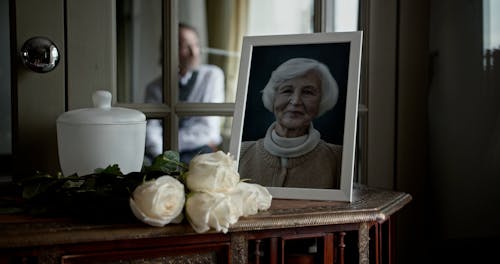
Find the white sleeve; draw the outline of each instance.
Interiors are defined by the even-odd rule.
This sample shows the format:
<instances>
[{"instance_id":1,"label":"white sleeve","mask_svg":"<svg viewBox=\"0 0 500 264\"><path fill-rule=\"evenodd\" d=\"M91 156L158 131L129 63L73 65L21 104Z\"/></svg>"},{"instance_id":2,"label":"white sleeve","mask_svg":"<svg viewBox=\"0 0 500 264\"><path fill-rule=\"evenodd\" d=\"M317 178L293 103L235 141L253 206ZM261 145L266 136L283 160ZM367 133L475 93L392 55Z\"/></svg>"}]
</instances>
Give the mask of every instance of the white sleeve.
<instances>
[{"instance_id":1,"label":"white sleeve","mask_svg":"<svg viewBox=\"0 0 500 264\"><path fill-rule=\"evenodd\" d=\"M163 152L163 131L162 122L157 119L151 119L147 121L146 136L146 141L145 158L150 161Z\"/></svg>"},{"instance_id":2,"label":"white sleeve","mask_svg":"<svg viewBox=\"0 0 500 264\"><path fill-rule=\"evenodd\" d=\"M195 149L204 145L217 145L222 142L222 138L220 134L220 117L208 116L197 116L188 118L183 127L179 129L179 151Z\"/></svg>"},{"instance_id":3,"label":"white sleeve","mask_svg":"<svg viewBox=\"0 0 500 264\"><path fill-rule=\"evenodd\" d=\"M206 88L206 98L203 102L216 103L223 103L225 98L225 92L224 75L223 70L219 68L214 66L211 72L210 77L210 78L205 79L207 87Z\"/></svg>"},{"instance_id":4,"label":"white sleeve","mask_svg":"<svg viewBox=\"0 0 500 264\"><path fill-rule=\"evenodd\" d=\"M160 155L163 151L163 130L162 121L157 119L151 119L147 121L146 129L145 152L145 162L150 163L156 156ZM162 78L160 77L151 82L146 88L145 103L153 103L155 104L162 103Z\"/></svg>"},{"instance_id":5,"label":"white sleeve","mask_svg":"<svg viewBox=\"0 0 500 264\"><path fill-rule=\"evenodd\" d=\"M179 151L194 149L208 144L217 145L222 142L221 131L221 122L222 118L218 116L196 116L192 117L188 117L183 126L179 128ZM196 102L194 101L210 103L211 102L219 103L224 102L224 73L219 67L211 66L209 71L205 74L201 75L198 81L202 86L201 89L196 89L191 97L190 102ZM198 99L196 94L203 90L203 94L198 94Z\"/></svg>"}]
</instances>

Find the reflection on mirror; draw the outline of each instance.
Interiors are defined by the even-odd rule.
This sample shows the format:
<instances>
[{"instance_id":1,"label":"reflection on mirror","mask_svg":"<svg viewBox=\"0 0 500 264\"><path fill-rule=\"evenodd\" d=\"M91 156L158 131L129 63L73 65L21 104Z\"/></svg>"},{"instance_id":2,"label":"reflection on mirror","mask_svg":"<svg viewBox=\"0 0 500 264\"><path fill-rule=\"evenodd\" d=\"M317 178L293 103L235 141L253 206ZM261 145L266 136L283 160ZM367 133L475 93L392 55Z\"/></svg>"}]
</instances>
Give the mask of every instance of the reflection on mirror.
<instances>
[{"instance_id":1,"label":"reflection on mirror","mask_svg":"<svg viewBox=\"0 0 500 264\"><path fill-rule=\"evenodd\" d=\"M178 100L181 102L204 103L220 103L224 102L224 73L218 66L201 63L201 53L199 35L197 29L186 24L181 23L178 30L179 36L179 96ZM212 152L222 143L221 128L221 119L218 117L182 117L179 123L179 150L182 162L188 163L195 154ZM146 91L146 97L145 101L148 103L160 103L163 101L162 94L162 85L161 78L158 78L147 86ZM147 138L148 145L158 146L162 135L163 135L161 123L155 122L149 122L147 136L152 135ZM155 157L160 153L157 148Z\"/></svg>"},{"instance_id":2,"label":"reflection on mirror","mask_svg":"<svg viewBox=\"0 0 500 264\"><path fill-rule=\"evenodd\" d=\"M223 124L231 122L232 117L210 116L185 116L180 118L179 131L179 152L181 161L187 164L196 154L207 153L213 152L218 150L222 150L228 152L228 146L229 138L222 132L229 129ZM149 119L147 122L145 160L145 164L151 164L152 159L163 152L162 120L158 119Z\"/></svg>"}]
</instances>

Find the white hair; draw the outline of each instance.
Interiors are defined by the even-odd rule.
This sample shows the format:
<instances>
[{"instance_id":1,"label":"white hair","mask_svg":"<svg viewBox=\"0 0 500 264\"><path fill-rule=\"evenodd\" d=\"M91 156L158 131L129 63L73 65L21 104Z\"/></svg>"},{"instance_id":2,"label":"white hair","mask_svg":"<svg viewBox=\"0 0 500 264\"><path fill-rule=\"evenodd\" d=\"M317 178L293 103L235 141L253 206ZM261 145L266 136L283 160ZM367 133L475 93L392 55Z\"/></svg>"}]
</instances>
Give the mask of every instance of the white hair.
<instances>
[{"instance_id":1,"label":"white hair","mask_svg":"<svg viewBox=\"0 0 500 264\"><path fill-rule=\"evenodd\" d=\"M338 85L326 65L313 59L305 58L292 58L281 64L273 71L269 80L262 92L262 100L265 107L271 112L273 112L274 99L276 90L283 82L303 75L310 71L314 71L319 74L321 81L321 100L320 100L318 116L320 116L334 107L337 102L339 92Z\"/></svg>"}]
</instances>

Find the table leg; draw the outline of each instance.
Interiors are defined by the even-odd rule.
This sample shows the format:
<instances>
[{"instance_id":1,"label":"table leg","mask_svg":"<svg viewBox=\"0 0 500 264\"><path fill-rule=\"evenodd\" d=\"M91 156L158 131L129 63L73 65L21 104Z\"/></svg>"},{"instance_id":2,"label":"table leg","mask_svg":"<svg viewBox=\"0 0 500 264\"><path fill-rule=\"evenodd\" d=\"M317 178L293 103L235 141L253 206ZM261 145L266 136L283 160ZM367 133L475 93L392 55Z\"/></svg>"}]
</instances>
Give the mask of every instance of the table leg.
<instances>
[{"instance_id":1,"label":"table leg","mask_svg":"<svg viewBox=\"0 0 500 264\"><path fill-rule=\"evenodd\" d=\"M338 261L340 264L344 264L345 262L345 248L346 246L344 241L346 234L346 232L339 232L338 235L338 243L337 248L338 253L337 257Z\"/></svg>"},{"instance_id":2,"label":"table leg","mask_svg":"<svg viewBox=\"0 0 500 264\"><path fill-rule=\"evenodd\" d=\"M248 241L244 235L236 233L231 234L231 255L232 263L237 264L243 264L248 262Z\"/></svg>"},{"instance_id":3,"label":"table leg","mask_svg":"<svg viewBox=\"0 0 500 264\"><path fill-rule=\"evenodd\" d=\"M323 244L323 257L324 263L334 263L334 256L335 258L334 251L334 234L330 233L331 234L326 234L323 238L324 243Z\"/></svg>"},{"instance_id":4,"label":"table leg","mask_svg":"<svg viewBox=\"0 0 500 264\"><path fill-rule=\"evenodd\" d=\"M358 240L359 260L359 264L369 264L369 241L370 239L369 234L369 230L370 226L369 223L364 222L366 223L361 223L360 226L358 236Z\"/></svg>"}]
</instances>

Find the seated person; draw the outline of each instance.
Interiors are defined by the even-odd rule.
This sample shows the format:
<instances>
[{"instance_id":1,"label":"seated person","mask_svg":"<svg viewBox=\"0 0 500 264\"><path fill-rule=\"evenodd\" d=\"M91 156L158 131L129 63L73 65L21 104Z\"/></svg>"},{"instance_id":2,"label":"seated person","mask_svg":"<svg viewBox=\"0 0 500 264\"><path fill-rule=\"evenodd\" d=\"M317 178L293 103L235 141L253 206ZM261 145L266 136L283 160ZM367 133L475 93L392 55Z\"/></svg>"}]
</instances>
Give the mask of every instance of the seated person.
<instances>
[{"instance_id":1,"label":"seated person","mask_svg":"<svg viewBox=\"0 0 500 264\"><path fill-rule=\"evenodd\" d=\"M201 50L197 31L193 27L183 24L179 24L179 101L183 102L204 103L220 103L224 102L224 73L220 68L214 65L200 64L200 56ZM181 161L187 164L197 154L213 152L222 141L221 132L221 117L211 116L195 116L191 117L181 117L179 125L179 152ZM150 161L155 157L162 153L163 146L162 145L163 139L162 124L160 120L148 120L146 140L146 155L145 159ZM150 84L146 89L146 103L162 103L162 81L160 77Z\"/></svg>"}]
</instances>

